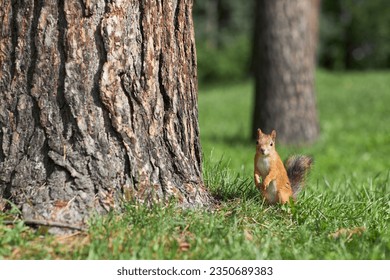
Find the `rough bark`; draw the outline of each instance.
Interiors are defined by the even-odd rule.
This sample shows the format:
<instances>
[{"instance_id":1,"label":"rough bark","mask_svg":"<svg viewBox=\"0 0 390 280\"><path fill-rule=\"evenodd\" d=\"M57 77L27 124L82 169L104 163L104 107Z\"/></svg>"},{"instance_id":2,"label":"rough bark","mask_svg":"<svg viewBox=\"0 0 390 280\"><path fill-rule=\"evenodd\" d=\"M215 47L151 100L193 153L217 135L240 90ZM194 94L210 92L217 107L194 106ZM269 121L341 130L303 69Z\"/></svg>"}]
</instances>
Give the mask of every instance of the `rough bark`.
<instances>
[{"instance_id":1,"label":"rough bark","mask_svg":"<svg viewBox=\"0 0 390 280\"><path fill-rule=\"evenodd\" d=\"M66 0L52 1L46 0L24 1L2 0L0 6L0 196L9 199L21 208L25 218L75 223L82 222L93 212L104 213L110 209L120 207L122 201L135 200L146 203L157 200L164 201L174 197L184 205L208 205L210 198L202 183L201 154L198 123L196 59L192 18L192 0L162 1L112 1L96 0L76 1Z\"/></svg>"},{"instance_id":2,"label":"rough bark","mask_svg":"<svg viewBox=\"0 0 390 280\"><path fill-rule=\"evenodd\" d=\"M278 133L278 137L281 142L289 144L301 144L313 142L318 136L319 130L317 116L314 84L315 66L315 53L317 39L319 0L280 0L272 1L262 0L256 2L255 20L254 53L255 93L253 120L253 134L258 127L267 132L276 129Z\"/></svg>"}]
</instances>

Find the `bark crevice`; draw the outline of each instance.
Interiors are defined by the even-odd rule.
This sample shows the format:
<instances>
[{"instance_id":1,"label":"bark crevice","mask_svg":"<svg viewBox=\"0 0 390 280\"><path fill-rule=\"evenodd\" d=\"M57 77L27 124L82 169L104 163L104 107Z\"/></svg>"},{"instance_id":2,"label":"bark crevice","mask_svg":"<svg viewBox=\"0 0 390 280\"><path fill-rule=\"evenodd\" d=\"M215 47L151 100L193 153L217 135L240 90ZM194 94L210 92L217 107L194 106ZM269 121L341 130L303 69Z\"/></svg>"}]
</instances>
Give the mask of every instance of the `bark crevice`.
<instances>
[{"instance_id":1,"label":"bark crevice","mask_svg":"<svg viewBox=\"0 0 390 280\"><path fill-rule=\"evenodd\" d=\"M179 25L180 27L179 21L179 17L181 1L183 0L177 0L174 10L174 26L175 30L179 30Z\"/></svg>"},{"instance_id":2,"label":"bark crevice","mask_svg":"<svg viewBox=\"0 0 390 280\"><path fill-rule=\"evenodd\" d=\"M121 73L120 76L120 81L121 87L127 98L130 108L131 116L131 120L130 125L133 133L135 129L134 125L135 121L135 110L133 102L134 97L134 95L132 99L131 89L127 90L128 84L127 80L129 76L125 73ZM130 152L130 151L126 146L124 137L118 132L115 133L120 137L120 140L119 140L123 147L124 151L126 151L124 158L125 162L124 163L124 173L129 176L132 182L134 188L135 186L136 188L136 180L134 174L132 174L131 170L133 170L135 166L132 163ZM131 138L130 140L129 138L130 143L132 142Z\"/></svg>"},{"instance_id":3,"label":"bark crevice","mask_svg":"<svg viewBox=\"0 0 390 280\"><path fill-rule=\"evenodd\" d=\"M12 7L11 31L11 44L12 48L10 56L11 63L10 68L10 81L12 81L15 75L16 67L16 52L18 36L18 22L17 18L19 6L19 1L15 0L13 0L11 3Z\"/></svg>"},{"instance_id":4,"label":"bark crevice","mask_svg":"<svg viewBox=\"0 0 390 280\"><path fill-rule=\"evenodd\" d=\"M97 70L93 78L94 84L91 91L91 94L95 105L102 110L104 124L106 136L112 134L118 140L120 139L119 135L112 128L109 115L109 111L104 105L101 99L100 86L100 82L103 71L103 67L107 61L107 52L105 48L104 39L102 33L102 21L100 21L98 25L94 34L95 43L99 59Z\"/></svg>"},{"instance_id":5,"label":"bark crevice","mask_svg":"<svg viewBox=\"0 0 390 280\"><path fill-rule=\"evenodd\" d=\"M3 151L3 140L4 134L1 128L0 130L0 162L3 162L5 158L5 155ZM1 121L0 119L0 123L1 125ZM1 176L0 179L1 181Z\"/></svg>"},{"instance_id":6,"label":"bark crevice","mask_svg":"<svg viewBox=\"0 0 390 280\"><path fill-rule=\"evenodd\" d=\"M34 4L32 17L32 21L30 29L30 35L29 33L30 39L30 58L31 58L27 73L27 91L29 96L32 96L32 89L34 86L33 81L38 55L36 43L35 41L36 37L36 33L38 29L39 18L41 13L42 7L42 0L34 0ZM38 115L39 117L39 114L35 114L33 115ZM35 100L35 98L32 99Z\"/></svg>"},{"instance_id":7,"label":"bark crevice","mask_svg":"<svg viewBox=\"0 0 390 280\"><path fill-rule=\"evenodd\" d=\"M158 74L158 81L160 92L162 96L163 99L164 109L165 114L169 113L172 109L172 100L168 93L168 92L164 84L163 76L163 72L164 72L162 68L163 66L163 50L162 48L159 55Z\"/></svg>"},{"instance_id":8,"label":"bark crevice","mask_svg":"<svg viewBox=\"0 0 390 280\"><path fill-rule=\"evenodd\" d=\"M33 139L37 134L39 130L43 132L45 139L42 148L41 147L43 158L43 163L47 176L53 170L53 166L49 163L51 163L48 153L50 150L46 129L41 122L41 109L39 105L39 89L37 90L37 94L33 93L33 89L37 86L34 82L34 76L36 72L37 62L39 57L37 45L38 27L41 14L43 8L44 2L43 0L34 0L34 4L30 29L29 33L30 51L30 63L27 71L26 82L26 89L28 97L31 99L32 108L32 117L35 123L36 124L32 125L33 129L31 134L28 138L27 142L24 146L24 153L28 159L29 158L29 154L28 150L30 145L34 145ZM24 103L25 100L20 101L18 98L18 103L20 102ZM20 165L22 158L19 162L16 166ZM16 119L19 119L19 116L16 116Z\"/></svg>"},{"instance_id":9,"label":"bark crevice","mask_svg":"<svg viewBox=\"0 0 390 280\"><path fill-rule=\"evenodd\" d=\"M32 21L30 29L29 37L30 49L30 63L27 71L26 82L26 89L28 97L31 99L32 107L32 116L34 120L33 131L28 139L28 143L31 143L31 140L36 132L38 128L43 129L40 119L40 110L37 99L38 97L33 97L33 89L36 85L34 83L34 74L36 69L36 65L38 58L38 54L36 42L36 33L38 28L39 18L41 13L42 7L42 0L34 0L34 4L32 17ZM16 110L15 116L18 121L20 119L18 110ZM20 102L25 103L18 98L18 103ZM27 149L28 145L25 145L24 149Z\"/></svg>"},{"instance_id":10,"label":"bark crevice","mask_svg":"<svg viewBox=\"0 0 390 280\"><path fill-rule=\"evenodd\" d=\"M140 12L139 21L139 25L141 37L140 48L140 58L142 63L141 66L141 71L140 75L141 77L145 77L145 66L144 68L145 63L143 63L145 60L145 47L146 49L145 42L145 37L144 32L145 32L143 20L145 20L145 11L144 9L145 1L140 1L139 4L139 14ZM141 85L144 89L144 83L141 79Z\"/></svg>"},{"instance_id":11,"label":"bark crevice","mask_svg":"<svg viewBox=\"0 0 390 280\"><path fill-rule=\"evenodd\" d=\"M65 8L64 4L65 0L59 0L58 11L58 35L57 48L58 48L60 63L59 61L58 82L56 99L60 114L63 125L63 138L69 141L71 136L73 135L72 131L74 127L76 127L75 121L71 112L69 105L66 100L65 91L66 69L66 32L68 23L67 22L65 12Z\"/></svg>"},{"instance_id":12,"label":"bark crevice","mask_svg":"<svg viewBox=\"0 0 390 280\"><path fill-rule=\"evenodd\" d=\"M80 3L82 10L83 15L85 18L89 18L93 16L93 14L92 7L86 5L88 4L83 0L80 0ZM89 0L88 2L90 2Z\"/></svg>"}]
</instances>

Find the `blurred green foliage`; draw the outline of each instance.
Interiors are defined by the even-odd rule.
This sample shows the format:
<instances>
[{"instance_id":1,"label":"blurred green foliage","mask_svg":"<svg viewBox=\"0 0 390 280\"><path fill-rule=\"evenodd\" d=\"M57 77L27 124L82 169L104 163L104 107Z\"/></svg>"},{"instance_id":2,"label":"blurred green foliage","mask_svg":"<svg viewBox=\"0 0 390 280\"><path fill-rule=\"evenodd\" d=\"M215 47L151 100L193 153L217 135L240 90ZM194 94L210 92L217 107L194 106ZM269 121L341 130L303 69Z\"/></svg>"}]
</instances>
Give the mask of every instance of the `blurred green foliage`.
<instances>
[{"instance_id":1,"label":"blurred green foliage","mask_svg":"<svg viewBox=\"0 0 390 280\"><path fill-rule=\"evenodd\" d=\"M208 1L202 0L196 0L194 7L194 15L196 40L197 46L198 68L199 82L205 82L236 81L242 80L248 76L248 70L250 66L251 50L251 45L252 13L253 1L213 0Z\"/></svg>"},{"instance_id":2,"label":"blurred green foliage","mask_svg":"<svg viewBox=\"0 0 390 280\"><path fill-rule=\"evenodd\" d=\"M224 81L242 81L249 75L248 70L250 59L250 42L246 36L242 36L236 40L219 48L211 48L207 46L207 43L201 42L197 44L198 70L198 75L199 81L208 83Z\"/></svg>"},{"instance_id":3,"label":"blurred green foliage","mask_svg":"<svg viewBox=\"0 0 390 280\"><path fill-rule=\"evenodd\" d=\"M339 1L333 0L329 1L322 1L322 8L320 22L319 65L330 69L371 69L388 68L390 64L390 6L388 0L345 0Z\"/></svg>"},{"instance_id":4,"label":"blurred green foliage","mask_svg":"<svg viewBox=\"0 0 390 280\"><path fill-rule=\"evenodd\" d=\"M321 5L320 28L318 51L318 67L334 70L350 70L381 69L390 67L390 6L388 0L323 0ZM221 82L242 80L249 76L251 67L253 27L254 21L253 14L254 4L256 0L248 1L220 0L195 0L194 15L198 62L198 73L200 83L209 82Z\"/></svg>"}]
</instances>

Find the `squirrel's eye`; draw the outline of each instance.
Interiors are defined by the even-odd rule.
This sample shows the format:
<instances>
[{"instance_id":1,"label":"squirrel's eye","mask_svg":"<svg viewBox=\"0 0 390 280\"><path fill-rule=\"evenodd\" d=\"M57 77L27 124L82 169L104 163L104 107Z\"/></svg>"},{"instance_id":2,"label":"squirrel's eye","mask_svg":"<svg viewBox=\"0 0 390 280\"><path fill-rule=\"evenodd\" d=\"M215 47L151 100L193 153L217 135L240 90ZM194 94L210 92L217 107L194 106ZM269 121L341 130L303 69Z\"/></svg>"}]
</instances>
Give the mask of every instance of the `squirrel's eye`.
<instances>
[{"instance_id":1,"label":"squirrel's eye","mask_svg":"<svg viewBox=\"0 0 390 280\"><path fill-rule=\"evenodd\" d=\"M257 139L256 144L259 145L259 141Z\"/></svg>"},{"instance_id":2,"label":"squirrel's eye","mask_svg":"<svg viewBox=\"0 0 390 280\"><path fill-rule=\"evenodd\" d=\"M270 142L270 146L273 146L273 142Z\"/></svg>"}]
</instances>

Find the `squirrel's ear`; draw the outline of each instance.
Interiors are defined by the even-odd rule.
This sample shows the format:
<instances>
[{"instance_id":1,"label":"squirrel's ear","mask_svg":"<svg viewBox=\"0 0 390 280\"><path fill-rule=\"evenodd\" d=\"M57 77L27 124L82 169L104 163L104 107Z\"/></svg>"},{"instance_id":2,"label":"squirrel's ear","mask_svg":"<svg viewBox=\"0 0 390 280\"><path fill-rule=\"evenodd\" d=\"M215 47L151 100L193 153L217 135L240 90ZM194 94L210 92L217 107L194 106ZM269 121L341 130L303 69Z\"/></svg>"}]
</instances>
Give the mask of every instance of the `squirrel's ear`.
<instances>
[{"instance_id":1,"label":"squirrel's ear","mask_svg":"<svg viewBox=\"0 0 390 280\"><path fill-rule=\"evenodd\" d=\"M260 128L258 128L257 131L257 136L259 137L263 134Z\"/></svg>"},{"instance_id":2,"label":"squirrel's ear","mask_svg":"<svg viewBox=\"0 0 390 280\"><path fill-rule=\"evenodd\" d=\"M276 131L274 130L272 130L271 134L271 138L272 138L274 142L276 138Z\"/></svg>"}]
</instances>

